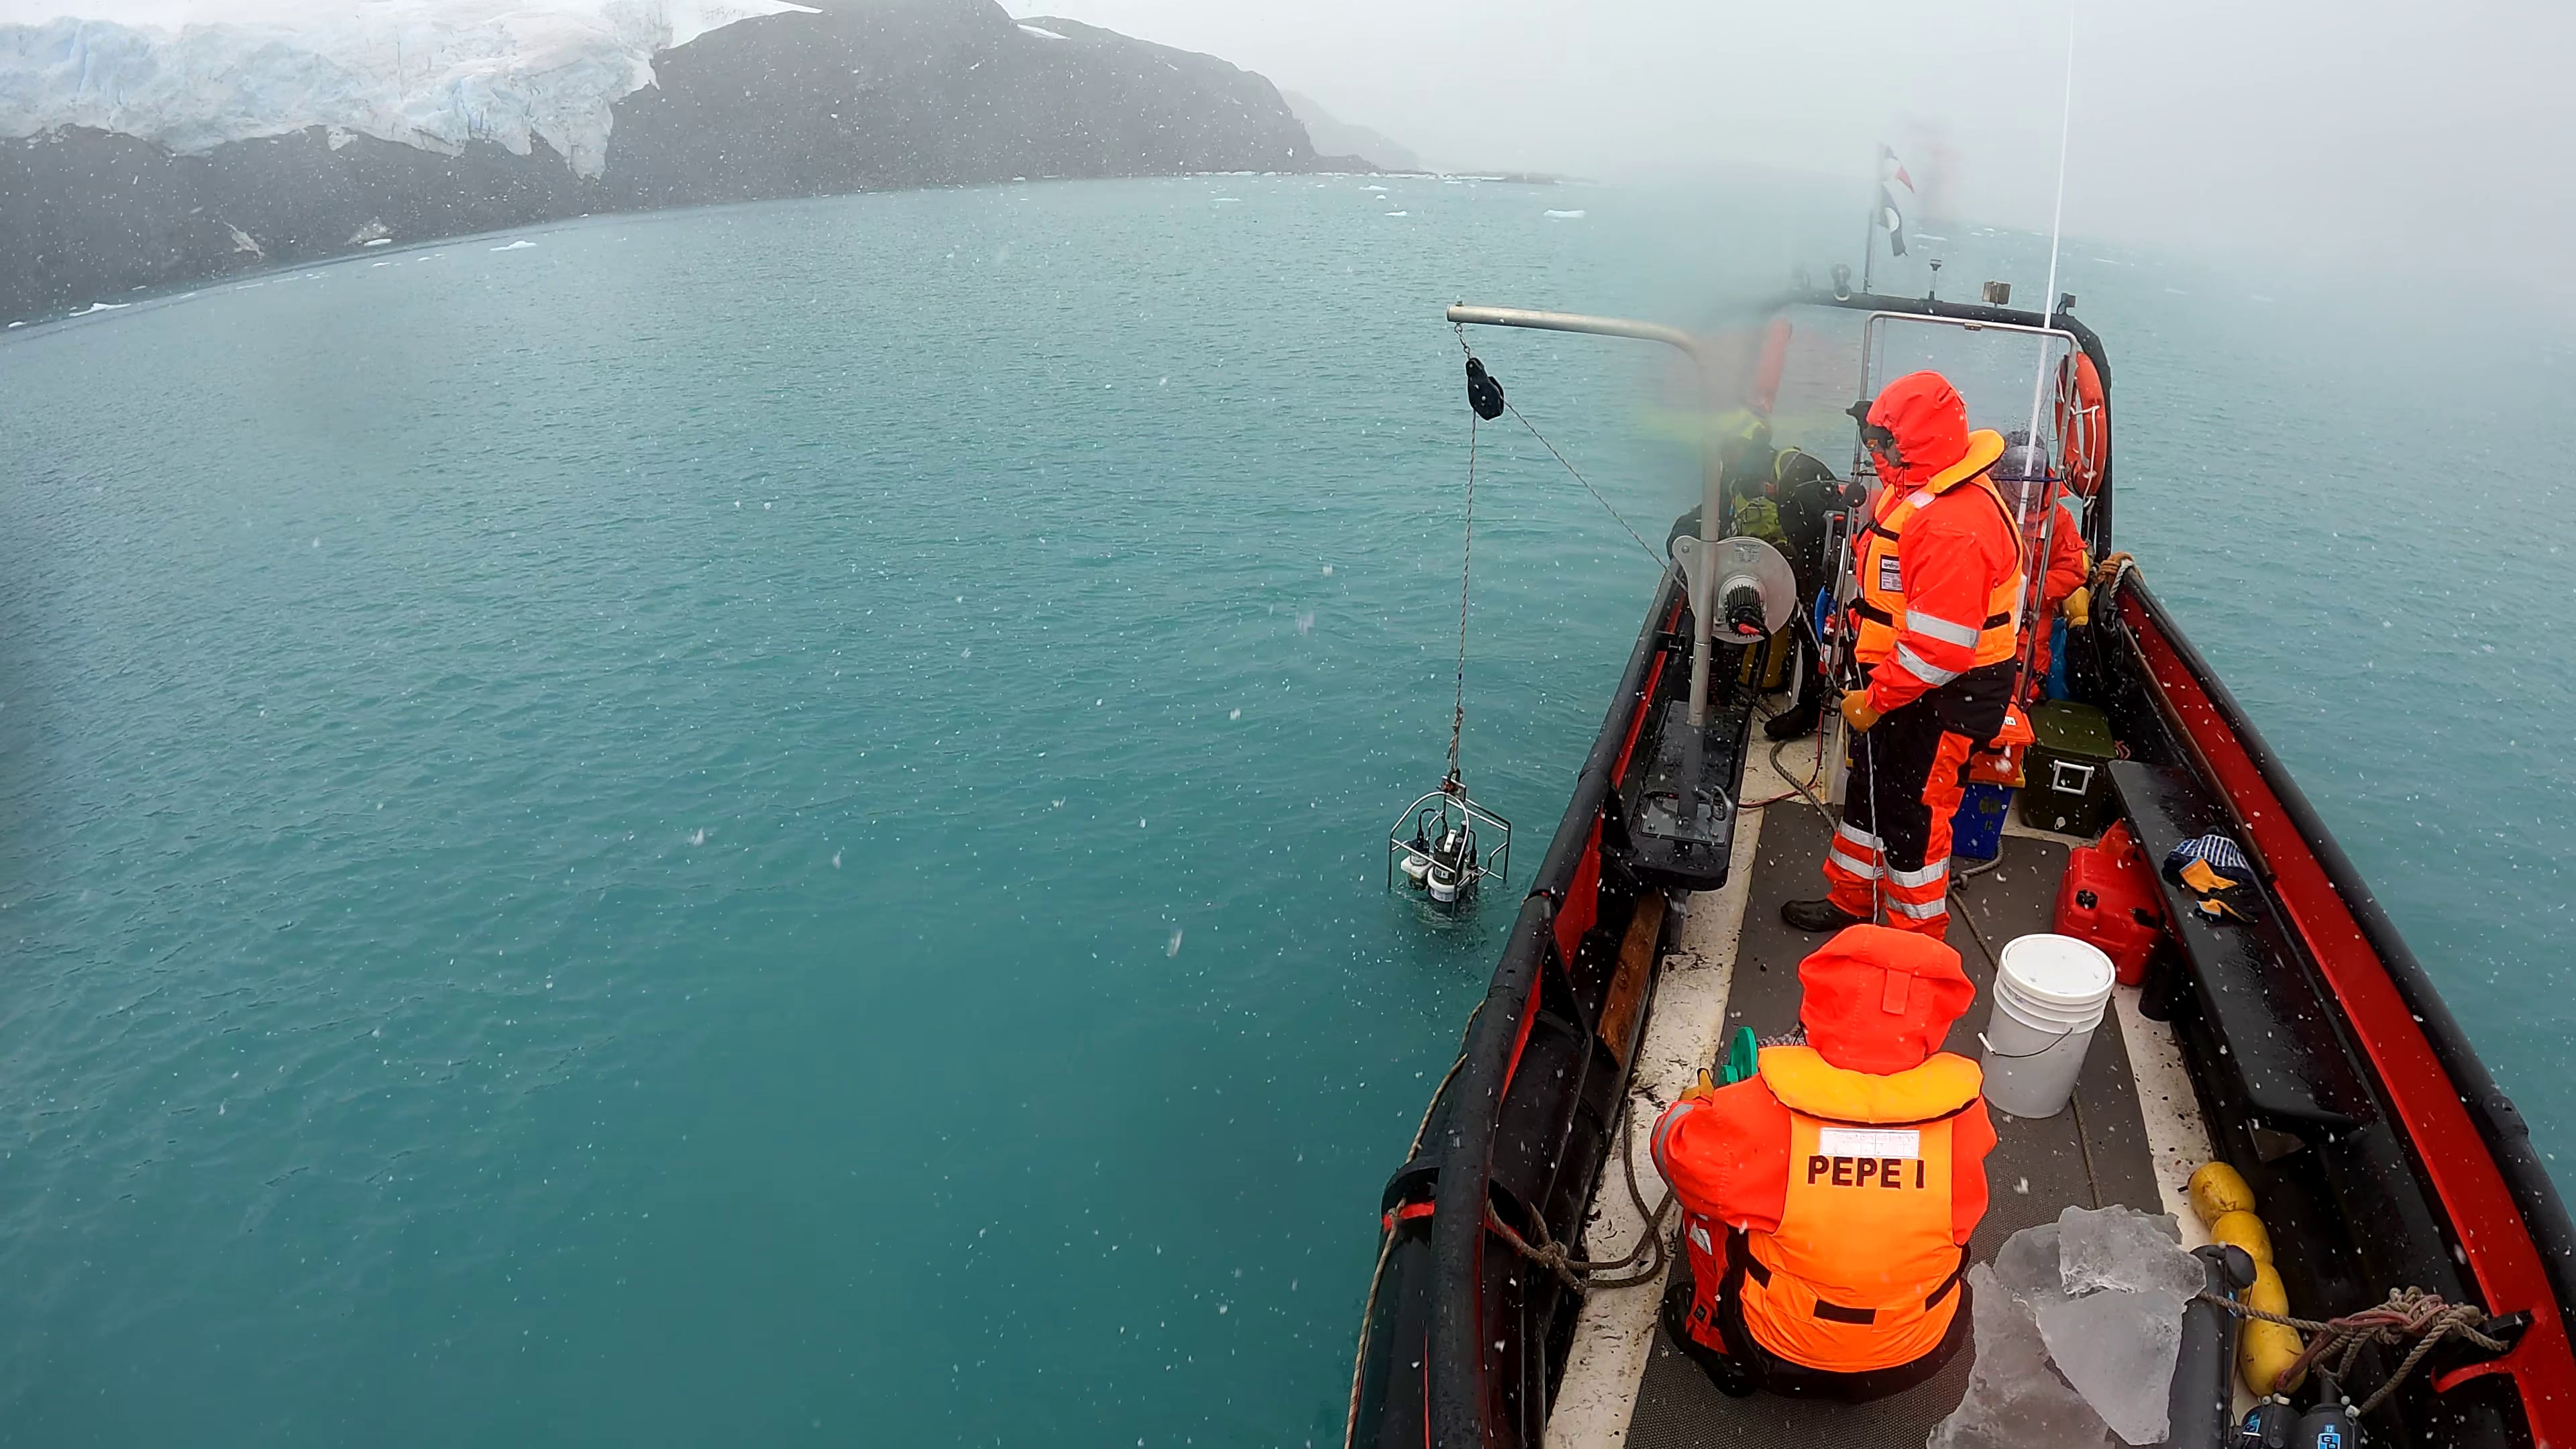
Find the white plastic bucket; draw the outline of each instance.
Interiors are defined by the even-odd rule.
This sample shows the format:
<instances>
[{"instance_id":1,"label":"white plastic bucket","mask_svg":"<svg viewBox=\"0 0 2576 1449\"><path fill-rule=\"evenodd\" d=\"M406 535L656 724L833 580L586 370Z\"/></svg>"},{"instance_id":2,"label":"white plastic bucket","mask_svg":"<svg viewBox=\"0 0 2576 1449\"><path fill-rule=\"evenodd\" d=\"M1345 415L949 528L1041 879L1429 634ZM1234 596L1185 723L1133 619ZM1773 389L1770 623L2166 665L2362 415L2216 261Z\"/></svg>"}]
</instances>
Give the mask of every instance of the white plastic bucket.
<instances>
[{"instance_id":1,"label":"white plastic bucket","mask_svg":"<svg viewBox=\"0 0 2576 1449\"><path fill-rule=\"evenodd\" d=\"M2010 941L2000 953L1990 1014L1983 1040L1984 1095L1990 1106L2020 1119L2052 1118L2066 1108L2116 979L2111 958L2088 942L2053 934L2033 934Z\"/></svg>"}]
</instances>

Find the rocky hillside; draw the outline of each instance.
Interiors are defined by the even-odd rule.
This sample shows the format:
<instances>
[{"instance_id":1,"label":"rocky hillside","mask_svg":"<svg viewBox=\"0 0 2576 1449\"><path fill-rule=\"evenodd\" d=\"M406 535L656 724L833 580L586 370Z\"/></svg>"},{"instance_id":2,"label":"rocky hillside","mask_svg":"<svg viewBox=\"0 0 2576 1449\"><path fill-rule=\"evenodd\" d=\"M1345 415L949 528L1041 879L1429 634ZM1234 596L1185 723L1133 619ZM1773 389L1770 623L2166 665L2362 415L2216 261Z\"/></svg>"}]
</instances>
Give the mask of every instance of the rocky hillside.
<instances>
[{"instance_id":1,"label":"rocky hillside","mask_svg":"<svg viewBox=\"0 0 2576 1449\"><path fill-rule=\"evenodd\" d=\"M763 15L726 25L652 57L653 83L615 100L603 164L584 176L540 136L520 155L491 140L438 150L323 126L182 153L130 135L70 126L0 142L0 321L51 315L145 288L180 285L239 269L343 254L381 236L406 241L520 225L583 213L1031 178L1128 176L1206 171L1342 169L1353 161L1318 157L1305 130L1271 82L1211 57L1172 50L1067 20L1015 22L994 0L813 0L820 12Z\"/></svg>"},{"instance_id":2,"label":"rocky hillside","mask_svg":"<svg viewBox=\"0 0 2576 1449\"><path fill-rule=\"evenodd\" d=\"M1381 172L1416 173L1430 169L1416 153L1378 130L1340 120L1311 98L1292 92L1283 92L1283 98L1306 129L1317 151L1360 158Z\"/></svg>"}]
</instances>

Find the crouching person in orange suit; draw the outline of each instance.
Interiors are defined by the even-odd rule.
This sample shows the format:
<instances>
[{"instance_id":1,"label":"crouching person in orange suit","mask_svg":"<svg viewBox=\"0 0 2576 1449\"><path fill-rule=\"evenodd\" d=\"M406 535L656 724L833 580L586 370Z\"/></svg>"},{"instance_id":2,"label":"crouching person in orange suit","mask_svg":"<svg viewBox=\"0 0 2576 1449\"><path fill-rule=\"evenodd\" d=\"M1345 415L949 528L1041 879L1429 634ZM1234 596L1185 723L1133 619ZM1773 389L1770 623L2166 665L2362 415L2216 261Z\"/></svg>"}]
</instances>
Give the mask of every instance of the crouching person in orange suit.
<instances>
[{"instance_id":1,"label":"crouching person in orange suit","mask_svg":"<svg viewBox=\"0 0 2576 1449\"><path fill-rule=\"evenodd\" d=\"M1966 1247L1989 1202L1984 1160L1996 1143L1976 1062L1937 1048L1976 995L1951 947L1917 933L1866 924L1845 928L1800 964L1802 1044L1763 1048L1756 1076L1718 1088L1704 1077L1656 1122L1652 1156L1682 1205L1688 1277L1677 1276L1662 1305L1667 1333L1725 1392L1740 1397L1759 1391L1864 1402L1929 1380L1968 1340Z\"/></svg>"}]
</instances>

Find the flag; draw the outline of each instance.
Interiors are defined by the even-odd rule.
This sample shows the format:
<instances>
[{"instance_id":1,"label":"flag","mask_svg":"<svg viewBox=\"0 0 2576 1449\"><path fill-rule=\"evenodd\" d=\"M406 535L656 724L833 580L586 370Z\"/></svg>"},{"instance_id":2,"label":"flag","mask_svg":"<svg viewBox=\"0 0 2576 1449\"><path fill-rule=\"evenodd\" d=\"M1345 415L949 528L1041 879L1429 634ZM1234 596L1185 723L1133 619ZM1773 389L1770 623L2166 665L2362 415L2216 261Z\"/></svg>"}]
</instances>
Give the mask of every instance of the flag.
<instances>
[{"instance_id":1,"label":"flag","mask_svg":"<svg viewBox=\"0 0 2576 1449\"><path fill-rule=\"evenodd\" d=\"M1891 180L1904 187L1909 196L1914 194L1915 188L1909 174L1890 147L1882 144L1880 148L1881 177L1882 187Z\"/></svg>"},{"instance_id":2,"label":"flag","mask_svg":"<svg viewBox=\"0 0 2576 1449\"><path fill-rule=\"evenodd\" d=\"M1879 179L1877 223L1887 231L1892 256L1905 257L1904 219L1897 203L1895 188L1901 186L1909 201L1916 193L1909 173L1891 148L1882 143L1879 149Z\"/></svg>"}]
</instances>

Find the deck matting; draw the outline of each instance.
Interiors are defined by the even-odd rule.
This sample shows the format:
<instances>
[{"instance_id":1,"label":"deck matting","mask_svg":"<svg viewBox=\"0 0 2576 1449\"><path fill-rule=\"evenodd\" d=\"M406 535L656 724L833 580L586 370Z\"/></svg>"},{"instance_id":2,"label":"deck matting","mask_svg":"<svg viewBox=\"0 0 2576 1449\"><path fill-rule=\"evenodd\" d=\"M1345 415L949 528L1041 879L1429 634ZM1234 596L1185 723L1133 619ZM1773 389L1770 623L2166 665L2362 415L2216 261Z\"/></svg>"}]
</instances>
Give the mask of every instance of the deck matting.
<instances>
[{"instance_id":1,"label":"deck matting","mask_svg":"<svg viewBox=\"0 0 2576 1449\"><path fill-rule=\"evenodd\" d=\"M2000 1144L1988 1160L1991 1205L1972 1242L1973 1261L1989 1261L2005 1237L2022 1228L2054 1220L2065 1206L2123 1203L2153 1212L2161 1208L2126 1048L2108 1017L2093 1039L2073 1109L2051 1120L2025 1121L1994 1113ZM1904 1394L1860 1407L1762 1396L1738 1401L1722 1395L1658 1330L1626 1442L1633 1449L1774 1449L1916 1449L1964 1395L1973 1351L1963 1352L1934 1379ZM1819 938L1792 931L1778 920L1783 901L1822 894L1820 864L1831 830L1813 810L1779 805L1764 822L1728 1010L1727 1029L1749 1024L1760 1037L1776 1036L1795 1026L1798 962ZM2049 927L2067 848L2051 841L2007 837L1999 867L1961 885L1953 900L1949 938L1979 989L1978 1002L1950 1033L1947 1048L1974 1057L1994 967L1987 948Z\"/></svg>"}]
</instances>

